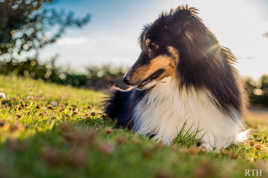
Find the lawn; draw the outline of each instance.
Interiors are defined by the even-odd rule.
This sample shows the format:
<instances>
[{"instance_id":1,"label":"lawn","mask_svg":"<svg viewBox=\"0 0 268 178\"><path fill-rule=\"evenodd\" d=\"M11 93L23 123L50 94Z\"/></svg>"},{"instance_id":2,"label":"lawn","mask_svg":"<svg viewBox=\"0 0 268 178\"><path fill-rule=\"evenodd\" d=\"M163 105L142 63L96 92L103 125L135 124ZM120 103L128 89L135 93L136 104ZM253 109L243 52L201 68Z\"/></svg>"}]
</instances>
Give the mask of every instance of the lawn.
<instances>
[{"instance_id":1,"label":"lawn","mask_svg":"<svg viewBox=\"0 0 268 178\"><path fill-rule=\"evenodd\" d=\"M247 123L252 129L252 136L246 143L235 146L233 145L226 149L222 149L219 153L208 153L202 147L198 147L195 141L187 137L179 137L172 146L166 146L127 130L119 129L113 129L114 124L103 112L103 102L106 96L101 93L87 90L55 85L23 78L0 76L0 91L7 96L0 99L0 178L84 178L88 177L97 178L113 177L118 178L140 178L154 177L158 178L185 177L220 177L224 178L237 177L244 177L247 170L252 175L254 169L261 170L263 177L268 177L268 161L268 116L263 114L250 113L247 118Z\"/></svg>"}]
</instances>

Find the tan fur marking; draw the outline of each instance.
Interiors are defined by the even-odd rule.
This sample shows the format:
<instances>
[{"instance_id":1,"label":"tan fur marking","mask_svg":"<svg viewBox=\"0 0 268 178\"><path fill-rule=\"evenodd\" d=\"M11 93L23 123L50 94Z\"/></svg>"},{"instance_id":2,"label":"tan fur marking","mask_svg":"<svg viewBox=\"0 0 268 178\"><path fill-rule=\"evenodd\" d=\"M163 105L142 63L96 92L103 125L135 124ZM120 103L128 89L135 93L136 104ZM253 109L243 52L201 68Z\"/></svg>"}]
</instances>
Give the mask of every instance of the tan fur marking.
<instances>
[{"instance_id":1,"label":"tan fur marking","mask_svg":"<svg viewBox=\"0 0 268 178\"><path fill-rule=\"evenodd\" d=\"M166 69L164 70L166 71L155 80L160 80L164 78L164 77L171 76L176 76L172 74L176 73L174 72L176 64L175 64L173 59L168 56L159 56L154 59L153 60L151 66L152 71L153 71L152 73L160 69L161 68Z\"/></svg>"},{"instance_id":2,"label":"tan fur marking","mask_svg":"<svg viewBox=\"0 0 268 178\"><path fill-rule=\"evenodd\" d=\"M144 77L148 70L149 66L150 65L145 65L143 66L142 66L138 68L132 73L132 77L131 80L138 81L139 81L139 77L140 78L143 76Z\"/></svg>"},{"instance_id":3,"label":"tan fur marking","mask_svg":"<svg viewBox=\"0 0 268 178\"><path fill-rule=\"evenodd\" d=\"M148 47L151 41L150 39L146 39L145 42L145 46Z\"/></svg>"},{"instance_id":4,"label":"tan fur marking","mask_svg":"<svg viewBox=\"0 0 268 178\"><path fill-rule=\"evenodd\" d=\"M157 80L161 80L163 78L167 76L173 76L176 64L175 64L173 59L171 57L163 55L164 56L159 56L151 60L150 64L142 66L136 69L137 70L133 73L132 78L133 79L136 81L141 81L145 79L151 75L155 72L160 69L164 69L166 71L161 75L159 76Z\"/></svg>"},{"instance_id":5,"label":"tan fur marking","mask_svg":"<svg viewBox=\"0 0 268 178\"><path fill-rule=\"evenodd\" d=\"M168 50L169 52L173 57L176 61L178 64L179 58L179 54L178 50L177 50L173 47L172 46L168 46Z\"/></svg>"}]
</instances>

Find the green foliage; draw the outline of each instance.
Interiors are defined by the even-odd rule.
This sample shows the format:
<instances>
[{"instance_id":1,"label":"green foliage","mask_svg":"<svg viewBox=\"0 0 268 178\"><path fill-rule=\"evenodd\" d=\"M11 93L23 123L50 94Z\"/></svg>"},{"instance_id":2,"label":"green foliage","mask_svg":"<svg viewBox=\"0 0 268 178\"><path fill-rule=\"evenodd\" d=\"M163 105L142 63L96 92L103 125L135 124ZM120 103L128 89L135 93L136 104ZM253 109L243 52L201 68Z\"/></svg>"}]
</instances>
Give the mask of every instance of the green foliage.
<instances>
[{"instance_id":1,"label":"green foliage","mask_svg":"<svg viewBox=\"0 0 268 178\"><path fill-rule=\"evenodd\" d=\"M63 85L69 85L77 87L81 87L86 86L88 79L86 75L69 72L63 70L55 65L55 59L53 59L43 64L41 64L38 60L34 59L29 59L25 61L0 61L0 74L9 75L14 75L24 77L30 77L34 79L40 79L44 81L55 83Z\"/></svg>"},{"instance_id":2,"label":"green foliage","mask_svg":"<svg viewBox=\"0 0 268 178\"><path fill-rule=\"evenodd\" d=\"M259 80L260 81L254 81L253 79L249 78L245 79L244 82L244 86L249 97L249 99L251 106L266 107L268 107L268 77L267 75L263 75Z\"/></svg>"},{"instance_id":3,"label":"green foliage","mask_svg":"<svg viewBox=\"0 0 268 178\"><path fill-rule=\"evenodd\" d=\"M106 95L93 91L49 84L25 78L8 77L0 75L0 90L6 94L6 98L0 98L0 177L16 178L20 177L35 178L59 178L66 177L73 178L96 177L100 178L111 177L121 178L154 177L160 178L177 177L184 178L188 177L235 178L245 177L245 169L260 169L264 170L267 165L268 156L267 143L268 125L261 124L261 128L257 127L249 142L221 150L221 153L207 153L203 148L193 145L189 147L187 137L184 142L175 143L171 146L166 146L144 137L134 134L131 130L113 129L114 123L103 114L101 102Z\"/></svg>"},{"instance_id":4,"label":"green foliage","mask_svg":"<svg viewBox=\"0 0 268 178\"><path fill-rule=\"evenodd\" d=\"M129 88L122 82L122 78L125 73L126 73L127 69L123 67L114 66L110 64L103 64L105 65L97 66L93 66L87 67L88 84L87 86L93 89L106 89L111 86L114 85L124 89Z\"/></svg>"},{"instance_id":5,"label":"green foliage","mask_svg":"<svg viewBox=\"0 0 268 178\"><path fill-rule=\"evenodd\" d=\"M126 71L126 69L122 67L119 67L113 66L110 64L105 64L101 66L93 66L87 67L87 72L90 78L96 78L107 77L108 80L112 80L109 78L112 78L124 75L124 74Z\"/></svg>"},{"instance_id":6,"label":"green foliage","mask_svg":"<svg viewBox=\"0 0 268 178\"><path fill-rule=\"evenodd\" d=\"M182 128L179 131L177 138L175 139L175 143L181 144L186 146L189 147L194 145L197 146L200 142L200 140L202 136L200 136L200 130L196 130L193 132L192 133L192 129L191 127L187 129L187 127L186 129L187 123L184 123Z\"/></svg>"},{"instance_id":7,"label":"green foliage","mask_svg":"<svg viewBox=\"0 0 268 178\"><path fill-rule=\"evenodd\" d=\"M122 67L117 67L109 65L97 66L91 66L87 68L87 72L83 74L78 74L69 70L65 70L55 65L56 59L57 58L53 58L49 61L45 63L41 63L36 59L32 59L30 58L24 61L14 61L16 60L8 61L0 61L0 74L7 75L13 75L23 77L30 77L34 79L40 79L44 81L50 82L63 85L70 85L76 87L84 87L95 89L106 89L112 85L116 84L123 88L126 87L121 80L122 77L126 70Z\"/></svg>"},{"instance_id":8,"label":"green foliage","mask_svg":"<svg viewBox=\"0 0 268 178\"><path fill-rule=\"evenodd\" d=\"M44 7L45 4L52 3L54 0L0 0L0 55L7 54L11 55L18 54L22 52L27 52L38 53L38 50L54 42L61 37L64 32L66 28L74 26L81 27L89 21L90 17L91 16L87 15L83 18L75 18L73 12L66 13L63 11L59 11L54 9L48 8L49 6ZM15 56L11 56L11 58Z\"/></svg>"}]
</instances>

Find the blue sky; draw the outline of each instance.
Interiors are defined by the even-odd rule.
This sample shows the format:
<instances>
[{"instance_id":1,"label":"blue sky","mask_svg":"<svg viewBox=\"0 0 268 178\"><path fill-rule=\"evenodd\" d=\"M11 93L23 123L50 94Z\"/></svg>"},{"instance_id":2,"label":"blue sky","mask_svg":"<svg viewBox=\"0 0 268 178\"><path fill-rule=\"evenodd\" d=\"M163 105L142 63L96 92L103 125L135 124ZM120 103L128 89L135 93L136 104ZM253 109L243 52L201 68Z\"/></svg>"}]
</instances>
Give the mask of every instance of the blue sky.
<instances>
[{"instance_id":1,"label":"blue sky","mask_svg":"<svg viewBox=\"0 0 268 178\"><path fill-rule=\"evenodd\" d=\"M268 31L268 0L226 0L216 1L210 0L58 0L50 7L55 7L60 9L73 10L78 17L90 13L92 18L89 24L81 29L72 29L67 31L63 38L59 40L54 44L42 51L41 57L45 60L57 53L60 55L58 61L58 65L70 66L78 71L83 70L87 65L109 63L128 66L134 63L140 51L137 40L143 26L144 25L153 21L162 12L186 3L199 9L201 17L205 23L217 37L221 44L231 49L239 59L237 66L241 74L257 77L264 73L268 73L268 52L268 38L264 38L263 34Z\"/></svg>"}]
</instances>

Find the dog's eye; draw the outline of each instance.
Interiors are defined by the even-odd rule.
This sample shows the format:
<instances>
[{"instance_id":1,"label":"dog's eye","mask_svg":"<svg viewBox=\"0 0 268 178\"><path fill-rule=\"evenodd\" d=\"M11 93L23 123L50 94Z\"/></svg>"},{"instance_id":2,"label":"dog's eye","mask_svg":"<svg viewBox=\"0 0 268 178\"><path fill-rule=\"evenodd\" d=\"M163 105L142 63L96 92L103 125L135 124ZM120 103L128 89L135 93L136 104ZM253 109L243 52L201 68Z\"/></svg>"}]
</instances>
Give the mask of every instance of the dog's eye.
<instances>
[{"instance_id":1,"label":"dog's eye","mask_svg":"<svg viewBox=\"0 0 268 178\"><path fill-rule=\"evenodd\" d=\"M157 43L151 42L151 40L150 39L146 39L145 41L145 45L149 51L154 51L158 49L159 49L159 45L155 44Z\"/></svg>"},{"instance_id":2,"label":"dog's eye","mask_svg":"<svg viewBox=\"0 0 268 178\"><path fill-rule=\"evenodd\" d=\"M154 51L158 49L159 49L159 45L158 45L155 43L150 43L148 47L150 49Z\"/></svg>"}]
</instances>

